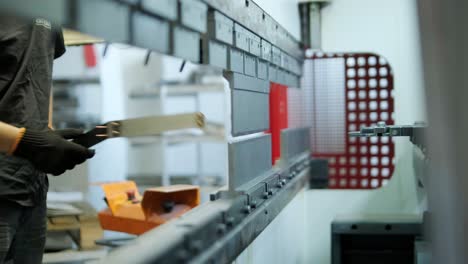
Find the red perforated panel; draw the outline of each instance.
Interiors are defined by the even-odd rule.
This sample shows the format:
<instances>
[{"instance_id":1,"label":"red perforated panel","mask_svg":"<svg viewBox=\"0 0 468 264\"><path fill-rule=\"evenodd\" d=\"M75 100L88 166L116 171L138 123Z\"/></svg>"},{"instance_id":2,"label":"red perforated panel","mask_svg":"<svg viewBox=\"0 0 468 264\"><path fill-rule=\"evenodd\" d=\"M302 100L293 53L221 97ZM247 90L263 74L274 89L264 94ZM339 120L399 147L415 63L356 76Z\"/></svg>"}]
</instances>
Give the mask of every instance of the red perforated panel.
<instances>
[{"instance_id":1,"label":"red perforated panel","mask_svg":"<svg viewBox=\"0 0 468 264\"><path fill-rule=\"evenodd\" d=\"M391 68L383 57L373 54L366 53L348 54L327 54L314 54L311 58L311 66L305 74L313 74L311 87L314 95L313 123L312 128L312 151L314 157L323 157L329 159L329 168L330 188L349 189L371 189L378 188L386 184L391 177L394 169L394 144L390 137L357 138L349 138L346 132L359 130L363 126L370 126L375 124L379 121L384 121L389 125L394 124L393 115L394 106L393 95L393 74Z\"/></svg>"}]
</instances>

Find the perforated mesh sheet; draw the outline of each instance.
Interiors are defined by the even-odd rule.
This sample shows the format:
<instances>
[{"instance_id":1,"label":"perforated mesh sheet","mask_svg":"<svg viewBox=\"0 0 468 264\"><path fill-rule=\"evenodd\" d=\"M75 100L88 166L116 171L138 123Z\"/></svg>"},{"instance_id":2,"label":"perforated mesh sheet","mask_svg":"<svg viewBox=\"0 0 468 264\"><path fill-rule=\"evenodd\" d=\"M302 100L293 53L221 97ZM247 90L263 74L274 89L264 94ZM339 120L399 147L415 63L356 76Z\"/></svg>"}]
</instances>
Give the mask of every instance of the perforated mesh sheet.
<instances>
[{"instance_id":1,"label":"perforated mesh sheet","mask_svg":"<svg viewBox=\"0 0 468 264\"><path fill-rule=\"evenodd\" d=\"M320 54L316 53L305 62L302 86L302 96L312 98L311 107L312 118L311 147L314 157L328 158L329 162L329 187L340 189L371 189L378 188L386 184L393 174L394 166L394 144L390 137L359 138L349 138L346 132L359 130L363 126L373 125L380 121L384 121L389 125L394 124L393 115L394 108L393 93L393 74L390 66L383 57L368 53L341 54L335 53ZM289 101L288 105L294 102Z\"/></svg>"}]
</instances>

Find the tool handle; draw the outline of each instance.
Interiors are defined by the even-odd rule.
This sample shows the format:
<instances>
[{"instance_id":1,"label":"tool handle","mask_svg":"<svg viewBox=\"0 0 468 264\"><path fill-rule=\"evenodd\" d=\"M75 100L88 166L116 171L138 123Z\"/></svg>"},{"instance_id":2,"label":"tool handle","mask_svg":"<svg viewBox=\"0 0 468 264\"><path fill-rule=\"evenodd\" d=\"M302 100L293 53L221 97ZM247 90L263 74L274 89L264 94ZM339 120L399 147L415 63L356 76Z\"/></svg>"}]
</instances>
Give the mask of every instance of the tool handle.
<instances>
[{"instance_id":1,"label":"tool handle","mask_svg":"<svg viewBox=\"0 0 468 264\"><path fill-rule=\"evenodd\" d=\"M81 145L87 148L91 147L107 139L108 137L101 135L105 135L107 133L106 129L101 126L99 126L79 136L73 140L71 141L77 144Z\"/></svg>"}]
</instances>

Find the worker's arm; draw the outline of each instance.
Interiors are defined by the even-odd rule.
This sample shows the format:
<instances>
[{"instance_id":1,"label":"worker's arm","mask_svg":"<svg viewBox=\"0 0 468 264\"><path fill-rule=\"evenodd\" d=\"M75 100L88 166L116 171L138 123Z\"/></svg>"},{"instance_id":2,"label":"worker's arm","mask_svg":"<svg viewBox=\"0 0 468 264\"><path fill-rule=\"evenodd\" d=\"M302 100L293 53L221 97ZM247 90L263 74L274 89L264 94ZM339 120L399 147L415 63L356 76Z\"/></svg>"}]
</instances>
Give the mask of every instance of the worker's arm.
<instances>
[{"instance_id":1,"label":"worker's arm","mask_svg":"<svg viewBox=\"0 0 468 264\"><path fill-rule=\"evenodd\" d=\"M17 139L20 135L21 130L20 129L2 122L0 122L0 153L6 153L11 152L11 151L14 147L15 143Z\"/></svg>"},{"instance_id":2,"label":"worker's arm","mask_svg":"<svg viewBox=\"0 0 468 264\"><path fill-rule=\"evenodd\" d=\"M23 128L19 128L0 122L0 152L21 157L28 160L38 169L46 173L50 173L54 175L59 175L94 156L94 151L69 141L66 139L71 139L83 133L81 130L72 129L62 130L60 132L50 131L36 131Z\"/></svg>"}]
</instances>

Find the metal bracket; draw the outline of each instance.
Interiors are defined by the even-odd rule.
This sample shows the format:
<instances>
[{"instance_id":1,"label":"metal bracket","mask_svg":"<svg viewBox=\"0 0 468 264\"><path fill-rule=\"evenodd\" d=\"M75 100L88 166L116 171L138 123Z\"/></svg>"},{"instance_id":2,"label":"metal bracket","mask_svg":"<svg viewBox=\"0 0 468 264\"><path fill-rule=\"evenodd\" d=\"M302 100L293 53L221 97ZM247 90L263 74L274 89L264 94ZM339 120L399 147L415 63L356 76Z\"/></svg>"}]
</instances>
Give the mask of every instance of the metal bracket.
<instances>
[{"instance_id":1,"label":"metal bracket","mask_svg":"<svg viewBox=\"0 0 468 264\"><path fill-rule=\"evenodd\" d=\"M413 144L418 146L424 153L426 149L425 134L426 136L427 125L422 122L418 122L413 125L402 125L404 126L393 125L387 126L385 122L382 121L377 123L377 125L369 127L363 127L360 131L356 131L348 132L348 135L352 137L371 137L375 136L382 137L380 136L399 137L403 137L407 136Z\"/></svg>"}]
</instances>

